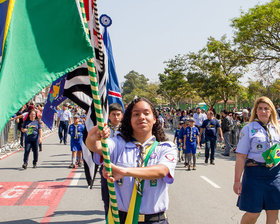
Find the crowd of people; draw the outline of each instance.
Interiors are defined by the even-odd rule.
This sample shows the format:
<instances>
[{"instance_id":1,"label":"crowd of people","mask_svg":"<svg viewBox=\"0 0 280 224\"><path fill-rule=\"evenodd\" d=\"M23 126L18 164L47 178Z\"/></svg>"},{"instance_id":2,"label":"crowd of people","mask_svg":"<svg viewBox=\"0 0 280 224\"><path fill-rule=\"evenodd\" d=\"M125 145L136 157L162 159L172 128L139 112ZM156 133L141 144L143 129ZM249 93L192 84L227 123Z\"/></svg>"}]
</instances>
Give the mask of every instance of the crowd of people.
<instances>
[{"instance_id":1,"label":"crowd of people","mask_svg":"<svg viewBox=\"0 0 280 224\"><path fill-rule=\"evenodd\" d=\"M200 147L205 145L205 163L208 163L210 157L210 163L214 165L214 156L218 142L223 150L224 148L223 156L230 156L230 152L235 152L239 140L240 132L245 125L248 124L250 115L250 109L244 109L240 112L223 110L219 113L216 113L215 109L211 108L207 111L202 108L198 107L193 109L181 110L167 109L158 111L165 128L169 128L174 131L174 140L177 144L179 162L185 161L185 166L188 166L188 162L183 158L190 156L181 154L188 154L190 149L184 145L188 144L187 137L190 137L190 132L186 134L186 130L190 129L191 131L193 140L189 139L188 141L197 142L196 145ZM198 134L196 133L196 129L192 129L192 125L198 129ZM196 152L194 149L193 154L193 159Z\"/></svg>"},{"instance_id":2,"label":"crowd of people","mask_svg":"<svg viewBox=\"0 0 280 224\"><path fill-rule=\"evenodd\" d=\"M18 132L21 134L19 136L20 146L24 148L24 155L22 168L27 169L28 165L28 161L29 155L32 149L33 155L33 168L37 168L38 156L38 151L43 151L42 146L42 128L44 124L42 121L43 109L44 109L42 104L35 105L33 102L29 102L22 107L10 120L16 120ZM68 103L64 103L61 107L56 107L54 117L54 122L58 129L58 133L59 137L61 143L67 144L67 135L69 134L71 139L70 143L70 147L72 152L72 156L71 163L69 168L74 168L77 164L80 168L82 165L82 140L84 129L84 125L86 117L84 110L77 106L73 106ZM73 118L73 125L72 122L72 117Z\"/></svg>"},{"instance_id":3,"label":"crowd of people","mask_svg":"<svg viewBox=\"0 0 280 224\"><path fill-rule=\"evenodd\" d=\"M183 161L188 170L196 170L197 149L204 147L205 151L205 163L215 165L215 153L218 141L223 145L223 156L228 157L232 151L236 153L236 160L233 190L238 196L237 206L245 212L240 223L256 223L261 211L265 209L267 216L267 223L278 224L278 218L280 187L280 164L267 164L262 154L278 144L280 140L279 115L270 99L263 97L257 99L252 110L243 108L242 113L223 110L218 115L212 107L207 112L202 108L188 109L183 111L171 109L157 111L149 100L145 98L135 98L127 107L125 112L120 104L110 104L108 123L101 133L96 125L89 132L84 144L93 152L94 162L99 165L103 164L101 138L108 138L108 147L111 158L112 176L101 166L101 191L106 220L112 218L109 200L109 192L106 178L115 183L115 187L121 223L168 223L166 212L168 205L168 185L173 183L176 163ZM70 168L82 165L82 143L85 119L85 115L81 108L63 103L62 108L58 108L55 118L55 122L58 129L59 143L67 145L67 135L70 135L70 148L72 152ZM42 142L42 105L29 104L24 106L13 118L17 120L19 128L22 134L21 144L25 146L23 168L27 169L29 152L33 150L33 168L37 167L39 146ZM174 132L174 143L167 140L164 128L171 128ZM280 146L277 156L280 157Z\"/></svg>"}]
</instances>

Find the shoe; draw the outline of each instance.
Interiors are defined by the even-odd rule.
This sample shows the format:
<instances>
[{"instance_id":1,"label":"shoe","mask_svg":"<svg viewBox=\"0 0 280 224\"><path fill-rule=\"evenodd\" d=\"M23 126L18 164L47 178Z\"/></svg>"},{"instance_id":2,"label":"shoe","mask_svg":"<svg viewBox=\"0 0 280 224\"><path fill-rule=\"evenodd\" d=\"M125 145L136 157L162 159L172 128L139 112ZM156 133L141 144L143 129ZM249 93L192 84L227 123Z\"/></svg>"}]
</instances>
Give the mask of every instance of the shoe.
<instances>
[{"instance_id":1,"label":"shoe","mask_svg":"<svg viewBox=\"0 0 280 224\"><path fill-rule=\"evenodd\" d=\"M82 167L82 163L80 161L78 164L78 167Z\"/></svg>"},{"instance_id":2,"label":"shoe","mask_svg":"<svg viewBox=\"0 0 280 224\"><path fill-rule=\"evenodd\" d=\"M196 166L194 164L193 169L194 170L196 170Z\"/></svg>"},{"instance_id":3,"label":"shoe","mask_svg":"<svg viewBox=\"0 0 280 224\"><path fill-rule=\"evenodd\" d=\"M75 168L75 165L73 163L68 167L71 168Z\"/></svg>"},{"instance_id":4,"label":"shoe","mask_svg":"<svg viewBox=\"0 0 280 224\"><path fill-rule=\"evenodd\" d=\"M181 159L179 159L178 162L181 162Z\"/></svg>"},{"instance_id":5,"label":"shoe","mask_svg":"<svg viewBox=\"0 0 280 224\"><path fill-rule=\"evenodd\" d=\"M60 145L62 142L62 140L60 140Z\"/></svg>"},{"instance_id":6,"label":"shoe","mask_svg":"<svg viewBox=\"0 0 280 224\"><path fill-rule=\"evenodd\" d=\"M64 145L67 145L67 142L64 142Z\"/></svg>"},{"instance_id":7,"label":"shoe","mask_svg":"<svg viewBox=\"0 0 280 224\"><path fill-rule=\"evenodd\" d=\"M205 162L207 165L208 163L208 159L206 157Z\"/></svg>"},{"instance_id":8,"label":"shoe","mask_svg":"<svg viewBox=\"0 0 280 224\"><path fill-rule=\"evenodd\" d=\"M191 169L190 164L188 167L188 171L192 170Z\"/></svg>"},{"instance_id":9,"label":"shoe","mask_svg":"<svg viewBox=\"0 0 280 224\"><path fill-rule=\"evenodd\" d=\"M184 159L185 158L181 157L181 160L184 161Z\"/></svg>"},{"instance_id":10,"label":"shoe","mask_svg":"<svg viewBox=\"0 0 280 224\"><path fill-rule=\"evenodd\" d=\"M33 164L33 168L37 168L37 164Z\"/></svg>"},{"instance_id":11,"label":"shoe","mask_svg":"<svg viewBox=\"0 0 280 224\"><path fill-rule=\"evenodd\" d=\"M23 169L27 169L27 164L23 164L22 167Z\"/></svg>"},{"instance_id":12,"label":"shoe","mask_svg":"<svg viewBox=\"0 0 280 224\"><path fill-rule=\"evenodd\" d=\"M223 153L220 155L227 156L231 156L228 154Z\"/></svg>"},{"instance_id":13,"label":"shoe","mask_svg":"<svg viewBox=\"0 0 280 224\"><path fill-rule=\"evenodd\" d=\"M215 165L215 162L213 161L210 162L211 165Z\"/></svg>"}]
</instances>

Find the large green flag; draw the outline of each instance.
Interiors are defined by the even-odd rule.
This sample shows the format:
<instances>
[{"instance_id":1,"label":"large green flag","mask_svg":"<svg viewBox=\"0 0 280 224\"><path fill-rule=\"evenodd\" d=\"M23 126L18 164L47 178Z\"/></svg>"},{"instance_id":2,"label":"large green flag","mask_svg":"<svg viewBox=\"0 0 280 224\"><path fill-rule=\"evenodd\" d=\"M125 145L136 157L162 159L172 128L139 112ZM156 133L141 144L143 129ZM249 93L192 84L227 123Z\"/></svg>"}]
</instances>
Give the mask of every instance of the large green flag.
<instances>
[{"instance_id":1,"label":"large green flag","mask_svg":"<svg viewBox=\"0 0 280 224\"><path fill-rule=\"evenodd\" d=\"M4 32L0 25L3 41L3 50L0 74L0 132L11 116L15 113L29 100L43 88L61 76L93 57L94 53L85 33L76 4L75 0L0 0L0 12L2 5L6 4L4 9L7 9Z\"/></svg>"}]
</instances>

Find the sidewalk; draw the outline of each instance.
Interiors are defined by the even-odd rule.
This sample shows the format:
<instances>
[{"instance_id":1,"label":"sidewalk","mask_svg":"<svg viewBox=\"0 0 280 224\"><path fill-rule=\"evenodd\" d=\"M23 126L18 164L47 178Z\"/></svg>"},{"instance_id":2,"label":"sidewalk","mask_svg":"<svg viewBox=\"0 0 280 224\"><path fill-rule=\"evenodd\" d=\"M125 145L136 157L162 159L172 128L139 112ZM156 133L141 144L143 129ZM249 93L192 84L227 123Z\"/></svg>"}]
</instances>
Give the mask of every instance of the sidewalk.
<instances>
[{"instance_id":1,"label":"sidewalk","mask_svg":"<svg viewBox=\"0 0 280 224\"><path fill-rule=\"evenodd\" d=\"M101 200L100 189L100 176L98 175L92 190L88 190L83 168L69 169L68 167L70 163L71 153L69 145L59 144L57 133L53 133L43 141L43 151L39 153L38 168L34 169L32 167L33 155L31 151L29 158L29 164L27 170L21 169L24 150L19 151L10 156L0 160L0 206L1 212L0 219L0 223L89 223L105 223L104 219L103 204Z\"/></svg>"}]
</instances>

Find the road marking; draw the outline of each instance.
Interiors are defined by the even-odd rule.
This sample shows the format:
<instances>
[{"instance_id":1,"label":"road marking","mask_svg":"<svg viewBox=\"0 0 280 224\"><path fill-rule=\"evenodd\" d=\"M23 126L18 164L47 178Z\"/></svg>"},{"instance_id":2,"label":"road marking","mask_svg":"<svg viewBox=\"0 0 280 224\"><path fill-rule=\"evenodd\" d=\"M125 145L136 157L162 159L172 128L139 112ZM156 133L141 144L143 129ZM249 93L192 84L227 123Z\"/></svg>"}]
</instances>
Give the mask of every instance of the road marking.
<instances>
[{"instance_id":1,"label":"road marking","mask_svg":"<svg viewBox=\"0 0 280 224\"><path fill-rule=\"evenodd\" d=\"M215 188L222 188L216 184L212 181L206 177L204 176L199 176L203 179Z\"/></svg>"},{"instance_id":2,"label":"road marking","mask_svg":"<svg viewBox=\"0 0 280 224\"><path fill-rule=\"evenodd\" d=\"M74 186L77 185L80 178L82 174L83 173L75 173L75 174L70 184L70 186Z\"/></svg>"}]
</instances>

